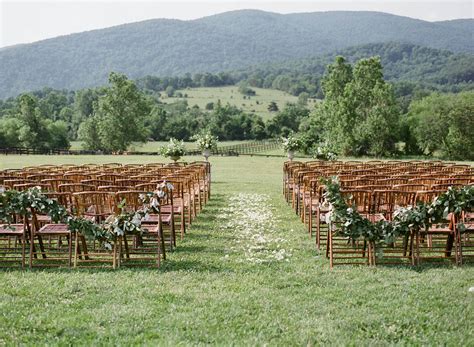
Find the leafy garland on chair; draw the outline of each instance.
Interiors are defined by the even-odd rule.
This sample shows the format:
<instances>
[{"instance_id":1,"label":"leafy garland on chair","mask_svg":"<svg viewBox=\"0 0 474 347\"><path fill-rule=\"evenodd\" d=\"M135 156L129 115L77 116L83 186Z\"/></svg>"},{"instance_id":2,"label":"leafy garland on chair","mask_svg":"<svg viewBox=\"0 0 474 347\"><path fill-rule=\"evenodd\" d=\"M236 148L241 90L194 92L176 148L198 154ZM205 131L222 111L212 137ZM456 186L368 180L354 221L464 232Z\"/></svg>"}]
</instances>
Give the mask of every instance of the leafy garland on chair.
<instances>
[{"instance_id":1,"label":"leafy garland on chair","mask_svg":"<svg viewBox=\"0 0 474 347\"><path fill-rule=\"evenodd\" d=\"M67 216L67 212L65 208L60 205L57 201L49 198L42 193L40 187L34 187L25 191L5 190L0 191L0 220L6 221L8 225L14 222L14 216L17 215L28 218L32 218L32 209L41 214L48 214L53 222L60 222Z\"/></svg>"},{"instance_id":2,"label":"leafy garland on chair","mask_svg":"<svg viewBox=\"0 0 474 347\"><path fill-rule=\"evenodd\" d=\"M326 186L326 191L324 197L329 203L331 207L330 217L331 221L339 225L337 233L354 241L359 240L371 241L377 243L383 242L389 244L394 242L397 237L409 235L412 230L420 230L429 228L432 224L442 223L449 213L453 213L459 217L462 211L466 211L474 208L474 186L465 186L461 188L449 187L445 193L441 194L431 203L419 203L414 206L402 207L397 209L394 213L393 220L389 221L384 220L373 223L359 213L355 206L348 206L340 190L340 186L337 177L325 179L322 177L321 182ZM462 223L458 223L457 227L460 232L464 231L465 227Z\"/></svg>"},{"instance_id":3,"label":"leafy garland on chair","mask_svg":"<svg viewBox=\"0 0 474 347\"><path fill-rule=\"evenodd\" d=\"M32 209L39 213L49 215L53 222L62 222L67 224L70 231L79 233L89 239L96 240L105 248L111 250L112 244L119 236L128 235L140 235L147 231L141 227L142 221L147 219L150 213L155 213L159 212L160 205L159 201L166 196L165 186L169 192L174 188L170 183L164 182L158 185L155 191L140 195L140 199L143 205L139 210L130 212L126 210L126 202L124 199L118 206L121 213L109 216L103 223L99 224L83 217L74 216L68 213L66 209L55 200L48 197L41 192L41 188L35 187L29 189L25 191L5 190L0 190L0 221L5 221L7 225L13 224L15 215L31 218L32 214Z\"/></svg>"}]
</instances>

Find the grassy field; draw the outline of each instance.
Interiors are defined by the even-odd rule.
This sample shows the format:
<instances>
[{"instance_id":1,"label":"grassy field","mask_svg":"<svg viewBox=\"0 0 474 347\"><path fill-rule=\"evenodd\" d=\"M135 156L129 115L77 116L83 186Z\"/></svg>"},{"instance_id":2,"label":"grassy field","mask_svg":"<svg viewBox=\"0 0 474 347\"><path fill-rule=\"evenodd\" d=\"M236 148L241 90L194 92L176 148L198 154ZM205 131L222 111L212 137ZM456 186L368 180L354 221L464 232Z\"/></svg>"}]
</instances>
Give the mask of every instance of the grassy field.
<instances>
[{"instance_id":1,"label":"grassy field","mask_svg":"<svg viewBox=\"0 0 474 347\"><path fill-rule=\"evenodd\" d=\"M226 86L228 87L194 88L185 89L177 91L183 94L187 94L187 98L166 97L162 97L162 101L166 103L170 103L180 99L187 100L189 106L197 105L201 108L205 108L206 104L220 100L223 105L229 103L243 109L245 112L254 112L263 117L264 120L271 118L273 114L266 109L271 101L275 101L281 110L287 102L297 102L297 97L281 91L271 89L251 88L256 91L256 96L244 99L244 95L238 92L238 86Z\"/></svg>"},{"instance_id":2,"label":"grassy field","mask_svg":"<svg viewBox=\"0 0 474 347\"><path fill-rule=\"evenodd\" d=\"M440 345L463 346L474 345L474 293L468 291L474 284L474 270L472 266L456 267L339 267L331 271L327 259L314 250L314 240L309 239L303 226L281 197L281 168L284 158L230 157L211 157L213 181L212 199L190 229L188 234L161 269L71 270L1 271L0 276L0 345L110 345L114 344L127 345L305 345ZM51 163L121 162L140 163L159 161L157 157L141 156L2 156L0 160L0 168ZM242 244L251 247L252 233L261 229L257 221L266 221L265 236L269 242L267 248L250 256ZM242 233L242 224L249 227L248 234ZM198 159L186 156L185 161Z\"/></svg>"}]
</instances>

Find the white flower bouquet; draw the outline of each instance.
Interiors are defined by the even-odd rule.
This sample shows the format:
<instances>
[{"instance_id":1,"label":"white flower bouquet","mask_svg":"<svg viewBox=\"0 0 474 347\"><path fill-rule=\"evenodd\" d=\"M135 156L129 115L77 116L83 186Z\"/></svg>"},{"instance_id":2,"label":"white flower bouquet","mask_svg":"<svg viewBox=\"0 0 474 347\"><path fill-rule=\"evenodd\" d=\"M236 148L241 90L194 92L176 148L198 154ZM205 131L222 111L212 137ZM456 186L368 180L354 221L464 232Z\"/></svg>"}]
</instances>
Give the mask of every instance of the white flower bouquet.
<instances>
[{"instance_id":1,"label":"white flower bouquet","mask_svg":"<svg viewBox=\"0 0 474 347\"><path fill-rule=\"evenodd\" d=\"M174 138L171 138L169 143L166 145L161 147L160 150L160 154L164 156L165 157L173 158L174 157L180 157L184 155L185 151L184 142L178 140Z\"/></svg>"}]
</instances>

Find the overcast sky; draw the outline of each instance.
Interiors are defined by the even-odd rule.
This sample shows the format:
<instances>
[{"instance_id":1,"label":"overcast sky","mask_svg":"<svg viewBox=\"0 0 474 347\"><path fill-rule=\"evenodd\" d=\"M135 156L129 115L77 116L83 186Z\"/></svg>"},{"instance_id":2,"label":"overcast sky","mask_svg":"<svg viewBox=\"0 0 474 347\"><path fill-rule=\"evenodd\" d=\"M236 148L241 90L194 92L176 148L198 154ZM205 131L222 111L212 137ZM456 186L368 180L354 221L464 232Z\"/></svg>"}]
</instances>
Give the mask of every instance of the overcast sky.
<instances>
[{"instance_id":1,"label":"overcast sky","mask_svg":"<svg viewBox=\"0 0 474 347\"><path fill-rule=\"evenodd\" d=\"M48 1L32 0L28 1L14 0L0 0L0 47L23 43L27 43L62 35L155 18L174 18L188 20L232 10L249 8L284 13L347 10L365 10L386 12L431 21L473 17L473 4L471 0L450 0L436 1L418 0L414 1L406 0L387 1L379 0L352 1L332 0L306 0L284 1L258 0L252 1L246 0L240 1L218 0L183 0L167 1L159 0L119 1L105 0L99 1L63 0Z\"/></svg>"}]
</instances>

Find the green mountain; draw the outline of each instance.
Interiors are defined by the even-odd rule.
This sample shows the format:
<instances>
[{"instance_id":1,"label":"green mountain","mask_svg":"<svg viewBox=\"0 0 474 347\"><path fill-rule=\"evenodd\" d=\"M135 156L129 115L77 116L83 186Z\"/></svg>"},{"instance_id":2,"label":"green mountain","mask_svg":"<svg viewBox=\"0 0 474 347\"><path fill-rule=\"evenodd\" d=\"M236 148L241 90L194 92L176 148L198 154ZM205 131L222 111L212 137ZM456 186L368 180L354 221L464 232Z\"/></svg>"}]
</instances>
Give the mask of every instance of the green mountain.
<instances>
[{"instance_id":1,"label":"green mountain","mask_svg":"<svg viewBox=\"0 0 474 347\"><path fill-rule=\"evenodd\" d=\"M312 85L324 75L327 65L333 62L336 56L340 55L353 63L361 59L376 56L380 56L384 71L384 77L388 80L394 82L406 81L415 82L427 85L434 85L451 87L462 84L474 84L474 55L467 53L453 53L449 51L403 43L391 42L387 43L378 43L346 48L315 57L292 60L270 64L261 64L241 69L234 73L234 78L238 80L247 79L251 85L281 89L294 94L299 93L278 85L278 81L301 88L303 84ZM287 83L289 79L292 83Z\"/></svg>"},{"instance_id":2,"label":"green mountain","mask_svg":"<svg viewBox=\"0 0 474 347\"><path fill-rule=\"evenodd\" d=\"M436 24L457 29L464 30L466 33L466 35L470 35L472 41L474 34L474 19L455 19L457 20L453 20L441 21L435 22Z\"/></svg>"},{"instance_id":3,"label":"green mountain","mask_svg":"<svg viewBox=\"0 0 474 347\"><path fill-rule=\"evenodd\" d=\"M382 42L402 42L459 52L474 53L474 44L468 28L473 26L473 21L454 23L435 23L377 12L322 12L284 15L252 10L243 10L224 13L191 21L184 21L163 19L151 20L54 38L30 44L7 47L0 50L0 99L20 93L45 87L74 89L105 84L109 71L120 71L132 78L138 78L146 75L171 76L200 72L213 72L238 69L252 65L315 56L356 45Z\"/></svg>"}]
</instances>

